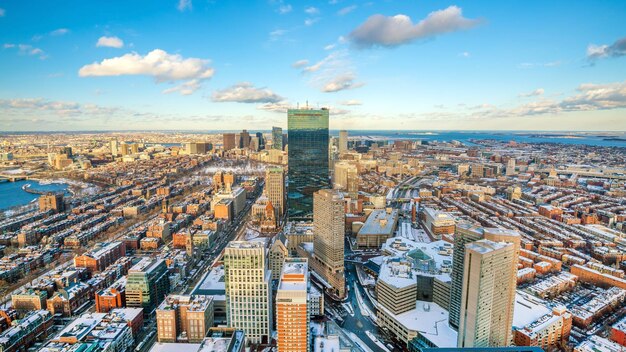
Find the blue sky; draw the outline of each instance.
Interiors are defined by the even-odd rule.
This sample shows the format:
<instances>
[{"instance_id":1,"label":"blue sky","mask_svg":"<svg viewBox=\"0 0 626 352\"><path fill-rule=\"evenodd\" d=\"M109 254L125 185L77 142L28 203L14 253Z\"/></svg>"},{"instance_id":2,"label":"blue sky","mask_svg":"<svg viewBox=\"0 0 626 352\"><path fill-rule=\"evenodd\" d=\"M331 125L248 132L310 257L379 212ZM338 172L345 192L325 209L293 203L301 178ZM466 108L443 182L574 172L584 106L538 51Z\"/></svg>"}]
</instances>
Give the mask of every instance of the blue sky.
<instances>
[{"instance_id":1,"label":"blue sky","mask_svg":"<svg viewBox=\"0 0 626 352\"><path fill-rule=\"evenodd\" d=\"M0 130L197 129L267 129L274 125L286 127L286 108L295 104L331 107L331 128L364 129L407 129L626 130L626 1L460 1L452 2L405 0L368 2L347 0L313 1L266 0L262 1L177 0L169 1L56 1L0 0Z\"/></svg>"}]
</instances>

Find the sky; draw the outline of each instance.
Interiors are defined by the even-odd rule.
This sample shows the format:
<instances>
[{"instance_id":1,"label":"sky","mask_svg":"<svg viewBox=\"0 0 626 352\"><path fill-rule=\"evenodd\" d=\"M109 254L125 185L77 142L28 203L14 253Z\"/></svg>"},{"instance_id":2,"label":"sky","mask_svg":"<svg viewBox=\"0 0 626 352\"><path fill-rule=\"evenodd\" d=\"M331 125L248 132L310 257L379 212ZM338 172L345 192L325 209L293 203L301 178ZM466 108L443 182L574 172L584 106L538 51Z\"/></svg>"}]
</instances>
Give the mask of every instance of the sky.
<instances>
[{"instance_id":1,"label":"sky","mask_svg":"<svg viewBox=\"0 0 626 352\"><path fill-rule=\"evenodd\" d=\"M146 0L93 2L81 0L0 0L0 131L127 130L255 130L287 125L287 107L329 107L331 129L440 130L626 130L626 1L437 1L409 0L365 1L345 0L303 1L279 0Z\"/></svg>"}]
</instances>

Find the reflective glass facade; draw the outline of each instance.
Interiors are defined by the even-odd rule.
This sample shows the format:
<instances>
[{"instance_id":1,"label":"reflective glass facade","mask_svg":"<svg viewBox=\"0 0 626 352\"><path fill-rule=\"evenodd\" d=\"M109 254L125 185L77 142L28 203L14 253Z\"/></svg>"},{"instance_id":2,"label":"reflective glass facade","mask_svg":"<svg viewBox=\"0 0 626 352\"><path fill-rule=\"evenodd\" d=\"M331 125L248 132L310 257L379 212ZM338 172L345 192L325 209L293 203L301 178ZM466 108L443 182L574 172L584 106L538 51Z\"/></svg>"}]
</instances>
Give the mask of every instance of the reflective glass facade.
<instances>
[{"instance_id":1,"label":"reflective glass facade","mask_svg":"<svg viewBox=\"0 0 626 352\"><path fill-rule=\"evenodd\" d=\"M313 193L321 189L330 187L329 178L329 109L318 110L310 109L289 109L288 114L288 214L290 220L311 219L313 210Z\"/></svg>"},{"instance_id":2,"label":"reflective glass facade","mask_svg":"<svg viewBox=\"0 0 626 352\"><path fill-rule=\"evenodd\" d=\"M283 150L283 137L282 128L278 127L272 127L272 140L273 144L271 148L279 150Z\"/></svg>"}]
</instances>

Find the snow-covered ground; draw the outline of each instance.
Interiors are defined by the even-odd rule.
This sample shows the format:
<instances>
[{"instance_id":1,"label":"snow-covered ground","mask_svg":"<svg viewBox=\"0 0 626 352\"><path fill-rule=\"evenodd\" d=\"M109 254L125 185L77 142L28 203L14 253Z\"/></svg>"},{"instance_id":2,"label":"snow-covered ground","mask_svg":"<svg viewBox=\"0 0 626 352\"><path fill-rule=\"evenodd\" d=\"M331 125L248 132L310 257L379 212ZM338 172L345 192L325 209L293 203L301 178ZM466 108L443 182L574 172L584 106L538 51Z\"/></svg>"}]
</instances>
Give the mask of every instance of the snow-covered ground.
<instances>
[{"instance_id":1,"label":"snow-covered ground","mask_svg":"<svg viewBox=\"0 0 626 352\"><path fill-rule=\"evenodd\" d=\"M366 352L373 352L373 350L368 347L357 335L352 332L347 332L349 337L363 350Z\"/></svg>"},{"instance_id":2,"label":"snow-covered ground","mask_svg":"<svg viewBox=\"0 0 626 352\"><path fill-rule=\"evenodd\" d=\"M390 350L370 331L368 330L367 329L366 334L377 346L381 348L381 350L386 352L390 352Z\"/></svg>"},{"instance_id":3,"label":"snow-covered ground","mask_svg":"<svg viewBox=\"0 0 626 352\"><path fill-rule=\"evenodd\" d=\"M361 311L361 315L368 317L375 323L377 322L377 318L375 314L372 313L363 300L363 296L362 298L360 291L359 292L357 284L355 281L354 286L355 292L360 311Z\"/></svg>"}]
</instances>

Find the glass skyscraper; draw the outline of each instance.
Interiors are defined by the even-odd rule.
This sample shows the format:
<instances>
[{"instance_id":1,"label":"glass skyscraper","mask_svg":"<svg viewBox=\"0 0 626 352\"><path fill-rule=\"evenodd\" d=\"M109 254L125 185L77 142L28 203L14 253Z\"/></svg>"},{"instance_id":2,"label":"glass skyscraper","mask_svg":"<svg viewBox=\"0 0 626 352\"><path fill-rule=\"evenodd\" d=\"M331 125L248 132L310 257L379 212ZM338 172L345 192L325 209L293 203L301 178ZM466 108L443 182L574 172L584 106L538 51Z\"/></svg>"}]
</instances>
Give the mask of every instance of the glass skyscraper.
<instances>
[{"instance_id":1,"label":"glass skyscraper","mask_svg":"<svg viewBox=\"0 0 626 352\"><path fill-rule=\"evenodd\" d=\"M311 219L313 211L313 193L321 189L330 187L329 178L329 110L324 107L320 110L310 109L288 109L288 216L290 220L296 220Z\"/></svg>"},{"instance_id":2,"label":"glass skyscraper","mask_svg":"<svg viewBox=\"0 0 626 352\"><path fill-rule=\"evenodd\" d=\"M283 137L282 128L278 127L272 127L272 143L273 141L272 147L273 149L282 150L283 150Z\"/></svg>"}]
</instances>

